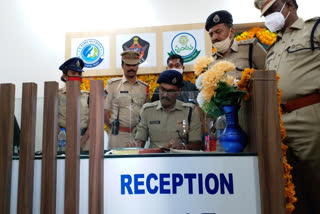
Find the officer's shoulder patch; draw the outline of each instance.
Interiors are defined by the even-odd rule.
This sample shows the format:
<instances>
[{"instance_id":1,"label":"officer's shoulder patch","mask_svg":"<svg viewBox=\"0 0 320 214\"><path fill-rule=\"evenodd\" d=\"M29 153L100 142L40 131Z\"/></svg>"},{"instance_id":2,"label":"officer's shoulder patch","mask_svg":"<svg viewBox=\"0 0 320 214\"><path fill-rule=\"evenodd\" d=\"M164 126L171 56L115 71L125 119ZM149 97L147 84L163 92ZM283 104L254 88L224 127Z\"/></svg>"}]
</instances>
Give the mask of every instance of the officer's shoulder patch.
<instances>
[{"instance_id":1,"label":"officer's shoulder patch","mask_svg":"<svg viewBox=\"0 0 320 214\"><path fill-rule=\"evenodd\" d=\"M140 80L137 80L138 82L148 87L150 86L146 83Z\"/></svg>"},{"instance_id":2,"label":"officer's shoulder patch","mask_svg":"<svg viewBox=\"0 0 320 214\"><path fill-rule=\"evenodd\" d=\"M192 103L183 103L182 106L187 107L195 108L195 105Z\"/></svg>"},{"instance_id":3,"label":"officer's shoulder patch","mask_svg":"<svg viewBox=\"0 0 320 214\"><path fill-rule=\"evenodd\" d=\"M157 102L147 103L145 103L142 108L144 109L153 107L157 106L159 101L155 101Z\"/></svg>"},{"instance_id":4,"label":"officer's shoulder patch","mask_svg":"<svg viewBox=\"0 0 320 214\"><path fill-rule=\"evenodd\" d=\"M305 21L306 23L311 22L318 21L316 20L320 19L320 17L314 17L309 19L308 19Z\"/></svg>"},{"instance_id":5,"label":"officer's shoulder patch","mask_svg":"<svg viewBox=\"0 0 320 214\"><path fill-rule=\"evenodd\" d=\"M110 84L117 81L121 80L123 78L112 78L108 80L107 84Z\"/></svg>"},{"instance_id":6,"label":"officer's shoulder patch","mask_svg":"<svg viewBox=\"0 0 320 214\"><path fill-rule=\"evenodd\" d=\"M80 92L84 94L89 94L89 91L85 90L81 90Z\"/></svg>"},{"instance_id":7,"label":"officer's shoulder patch","mask_svg":"<svg viewBox=\"0 0 320 214\"><path fill-rule=\"evenodd\" d=\"M257 38L253 38L251 39L243 40L238 42L239 45L245 45L254 44L258 42Z\"/></svg>"}]
</instances>

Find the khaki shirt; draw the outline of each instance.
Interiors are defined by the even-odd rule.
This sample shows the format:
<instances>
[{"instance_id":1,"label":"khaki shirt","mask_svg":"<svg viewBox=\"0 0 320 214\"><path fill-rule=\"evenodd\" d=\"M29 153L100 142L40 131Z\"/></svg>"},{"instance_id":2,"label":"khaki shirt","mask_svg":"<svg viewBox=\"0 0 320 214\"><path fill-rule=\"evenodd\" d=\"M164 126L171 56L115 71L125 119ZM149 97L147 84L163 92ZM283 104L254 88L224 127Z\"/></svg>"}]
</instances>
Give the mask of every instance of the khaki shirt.
<instances>
[{"instance_id":1,"label":"khaki shirt","mask_svg":"<svg viewBox=\"0 0 320 214\"><path fill-rule=\"evenodd\" d=\"M112 111L111 116L111 122L116 119L118 114L119 109L119 118L120 126L133 128L137 125L139 113L144 103L149 102L149 85L139 80L132 84L123 76L122 78L114 78L109 80L107 86L106 84L105 90L108 94L105 99L104 105L104 109Z\"/></svg>"},{"instance_id":2,"label":"khaki shirt","mask_svg":"<svg viewBox=\"0 0 320 214\"><path fill-rule=\"evenodd\" d=\"M236 66L237 69L233 71L228 72L228 75L234 76L237 79L241 79L242 73L243 70L250 67L249 58L249 48L251 43L253 45L252 54L252 67L258 70L264 70L265 66L266 51L256 38L252 39L251 39L238 42L234 39L232 46L224 56L217 52L216 51L213 55L214 61L209 65L209 69L211 69L213 65L220 61L224 60L228 61L232 63Z\"/></svg>"},{"instance_id":3,"label":"khaki shirt","mask_svg":"<svg viewBox=\"0 0 320 214\"><path fill-rule=\"evenodd\" d=\"M300 17L293 25L286 29L284 33L279 33L277 40L270 48L267 55L266 64L266 69L271 70L276 70L280 77L279 84L279 88L283 90L281 101L286 102L313 93L320 89L320 49L319 51L320 43L320 26L317 27L314 36L314 45L319 48L313 51L311 49L310 37L312 29L317 19L311 19L307 21L303 21ZM297 52L290 53L287 51L288 47L290 52L295 51Z\"/></svg>"},{"instance_id":4,"label":"khaki shirt","mask_svg":"<svg viewBox=\"0 0 320 214\"><path fill-rule=\"evenodd\" d=\"M168 143L170 139L180 139L179 135L185 139L187 132L189 136L189 141L201 141L201 124L199 111L195 109L195 105L190 103L184 103L176 99L176 103L174 107L170 112L166 112L162 106L160 101L145 104L142 109L140 113L141 120L137 126L137 131L135 139L138 140L146 141L149 136L150 138L150 148L162 147ZM190 127L188 123L188 116L190 108L192 108L192 113Z\"/></svg>"},{"instance_id":5,"label":"khaki shirt","mask_svg":"<svg viewBox=\"0 0 320 214\"><path fill-rule=\"evenodd\" d=\"M89 93L86 91L81 91L80 100L80 128L83 129L88 127L89 111L89 103L88 105ZM66 86L58 90L58 123L60 127L62 127L66 128Z\"/></svg>"}]
</instances>

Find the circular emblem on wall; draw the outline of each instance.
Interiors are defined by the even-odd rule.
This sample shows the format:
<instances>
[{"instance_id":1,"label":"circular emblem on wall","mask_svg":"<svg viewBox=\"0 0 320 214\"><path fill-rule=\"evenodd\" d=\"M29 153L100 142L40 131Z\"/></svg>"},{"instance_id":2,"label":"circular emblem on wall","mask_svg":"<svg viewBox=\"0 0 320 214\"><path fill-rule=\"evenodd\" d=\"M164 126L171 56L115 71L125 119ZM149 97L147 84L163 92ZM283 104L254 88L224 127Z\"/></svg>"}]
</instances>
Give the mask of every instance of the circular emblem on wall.
<instances>
[{"instance_id":1,"label":"circular emblem on wall","mask_svg":"<svg viewBox=\"0 0 320 214\"><path fill-rule=\"evenodd\" d=\"M77 56L84 60L84 67L91 68L93 68L97 66L103 61L104 57L104 48L103 46L98 40L94 39L87 39L80 44L77 49Z\"/></svg>"},{"instance_id":2,"label":"circular emblem on wall","mask_svg":"<svg viewBox=\"0 0 320 214\"><path fill-rule=\"evenodd\" d=\"M185 63L193 60L199 55L200 51L201 50L197 50L197 42L195 38L192 34L186 32L182 32L174 36L171 42L171 52L167 54L170 56L174 54L178 54L181 55Z\"/></svg>"}]
</instances>

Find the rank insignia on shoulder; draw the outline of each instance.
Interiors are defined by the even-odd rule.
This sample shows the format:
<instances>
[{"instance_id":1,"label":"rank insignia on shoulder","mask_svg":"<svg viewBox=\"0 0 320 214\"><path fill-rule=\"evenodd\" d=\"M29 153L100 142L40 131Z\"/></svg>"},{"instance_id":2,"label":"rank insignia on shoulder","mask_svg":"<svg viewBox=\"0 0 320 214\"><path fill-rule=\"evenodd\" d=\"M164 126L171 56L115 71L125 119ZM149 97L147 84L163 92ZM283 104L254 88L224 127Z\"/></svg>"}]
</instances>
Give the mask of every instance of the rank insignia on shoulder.
<instances>
[{"instance_id":1,"label":"rank insignia on shoulder","mask_svg":"<svg viewBox=\"0 0 320 214\"><path fill-rule=\"evenodd\" d=\"M153 124L160 124L160 121L151 121L148 123Z\"/></svg>"}]
</instances>

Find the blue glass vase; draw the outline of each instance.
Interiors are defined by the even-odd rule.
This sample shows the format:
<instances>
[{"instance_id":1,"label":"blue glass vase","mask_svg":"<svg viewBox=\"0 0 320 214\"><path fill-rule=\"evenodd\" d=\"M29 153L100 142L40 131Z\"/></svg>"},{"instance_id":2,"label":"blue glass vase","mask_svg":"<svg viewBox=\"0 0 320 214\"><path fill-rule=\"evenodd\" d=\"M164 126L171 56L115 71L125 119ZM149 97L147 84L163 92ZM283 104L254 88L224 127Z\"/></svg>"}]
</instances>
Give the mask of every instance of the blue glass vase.
<instances>
[{"instance_id":1,"label":"blue glass vase","mask_svg":"<svg viewBox=\"0 0 320 214\"><path fill-rule=\"evenodd\" d=\"M220 143L224 150L228 153L235 153L243 151L243 150L247 143L247 139L246 135L239 125L238 122L238 113L239 105L225 105L227 106L223 106L223 110L226 116L226 127L223 131L220 137Z\"/></svg>"}]
</instances>

